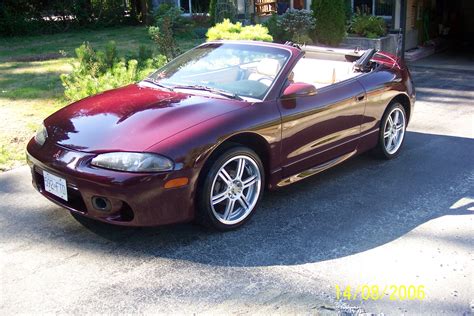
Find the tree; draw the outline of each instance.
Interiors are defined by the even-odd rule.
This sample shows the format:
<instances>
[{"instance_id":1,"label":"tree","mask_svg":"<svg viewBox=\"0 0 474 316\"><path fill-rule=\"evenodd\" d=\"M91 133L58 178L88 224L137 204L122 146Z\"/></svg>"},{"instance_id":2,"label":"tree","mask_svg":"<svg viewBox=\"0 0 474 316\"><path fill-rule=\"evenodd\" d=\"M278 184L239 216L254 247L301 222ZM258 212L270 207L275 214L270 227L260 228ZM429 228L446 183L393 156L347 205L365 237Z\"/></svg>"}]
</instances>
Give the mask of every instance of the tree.
<instances>
[{"instance_id":1,"label":"tree","mask_svg":"<svg viewBox=\"0 0 474 316\"><path fill-rule=\"evenodd\" d=\"M211 25L215 25L216 23L215 19L216 17L216 4L217 0L210 0L209 6L209 10L210 20Z\"/></svg>"},{"instance_id":2,"label":"tree","mask_svg":"<svg viewBox=\"0 0 474 316\"><path fill-rule=\"evenodd\" d=\"M318 41L326 45L337 46L344 38L346 33L345 18L345 0L313 0L311 7L314 13L316 20L316 36Z\"/></svg>"},{"instance_id":3,"label":"tree","mask_svg":"<svg viewBox=\"0 0 474 316\"><path fill-rule=\"evenodd\" d=\"M144 24L149 25L151 22L151 5L150 0L131 0L130 3L131 9L131 13L136 19L138 21Z\"/></svg>"},{"instance_id":4,"label":"tree","mask_svg":"<svg viewBox=\"0 0 474 316\"><path fill-rule=\"evenodd\" d=\"M233 22L236 20L237 10L237 5L235 0L210 0L209 10L211 26L221 22L225 19L228 19Z\"/></svg>"}]
</instances>

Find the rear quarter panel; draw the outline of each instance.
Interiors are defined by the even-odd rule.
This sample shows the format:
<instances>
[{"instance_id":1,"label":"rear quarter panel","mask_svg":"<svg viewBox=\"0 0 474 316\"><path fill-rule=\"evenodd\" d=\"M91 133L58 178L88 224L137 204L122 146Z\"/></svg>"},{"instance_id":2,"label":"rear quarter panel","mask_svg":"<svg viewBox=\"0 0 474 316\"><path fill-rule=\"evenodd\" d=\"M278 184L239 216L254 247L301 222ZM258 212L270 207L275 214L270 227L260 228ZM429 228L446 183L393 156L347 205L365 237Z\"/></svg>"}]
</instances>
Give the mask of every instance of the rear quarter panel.
<instances>
[{"instance_id":1,"label":"rear quarter panel","mask_svg":"<svg viewBox=\"0 0 474 316\"><path fill-rule=\"evenodd\" d=\"M381 119L389 103L396 97L400 95L406 95L410 100L410 107L412 107L414 102L415 94L414 88L407 68L389 67L385 65L380 65L377 69L370 73L363 75L358 78L359 82L364 86L367 96L366 106L361 128L362 135L372 132L379 129Z\"/></svg>"}]
</instances>

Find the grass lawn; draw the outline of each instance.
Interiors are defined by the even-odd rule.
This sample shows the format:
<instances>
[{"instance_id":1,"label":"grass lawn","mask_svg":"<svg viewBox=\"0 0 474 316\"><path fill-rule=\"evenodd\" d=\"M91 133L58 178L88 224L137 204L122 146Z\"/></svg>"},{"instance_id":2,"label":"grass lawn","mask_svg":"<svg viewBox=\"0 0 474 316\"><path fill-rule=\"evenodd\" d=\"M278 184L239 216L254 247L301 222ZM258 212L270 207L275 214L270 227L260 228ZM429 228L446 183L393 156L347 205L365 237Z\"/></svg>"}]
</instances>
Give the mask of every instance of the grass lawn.
<instances>
[{"instance_id":1,"label":"grass lawn","mask_svg":"<svg viewBox=\"0 0 474 316\"><path fill-rule=\"evenodd\" d=\"M145 27L130 26L130 27L109 28L95 31L89 30L82 32L77 32L29 37L9 38L0 38L0 118L2 122L0 126L0 171L4 171L24 164L25 150L26 144L45 117L69 103L63 98L63 88L59 77L60 73L68 73L71 69L70 64L74 56L74 49L86 41L90 42L95 48L103 48L108 41L113 40L117 43L118 52L120 56L137 52L139 45L146 45L154 49L154 44L149 38ZM203 40L184 40L178 42L183 51L193 47Z\"/></svg>"}]
</instances>

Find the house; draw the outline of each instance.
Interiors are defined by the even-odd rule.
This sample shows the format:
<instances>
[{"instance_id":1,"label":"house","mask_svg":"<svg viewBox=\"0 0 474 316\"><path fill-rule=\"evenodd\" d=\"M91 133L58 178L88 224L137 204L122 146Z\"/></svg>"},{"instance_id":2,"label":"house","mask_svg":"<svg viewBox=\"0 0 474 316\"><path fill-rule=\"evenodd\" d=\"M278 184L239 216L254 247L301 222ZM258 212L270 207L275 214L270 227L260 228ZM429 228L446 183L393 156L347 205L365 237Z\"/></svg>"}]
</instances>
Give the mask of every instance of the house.
<instances>
[{"instance_id":1,"label":"house","mask_svg":"<svg viewBox=\"0 0 474 316\"><path fill-rule=\"evenodd\" d=\"M474 0L348 0L353 13L359 9L374 15L383 17L392 32L403 31L404 39L403 44L404 50L409 50L438 38L460 41L474 39ZM253 15L261 20L274 13L282 14L288 9L310 9L312 0L234 0L238 14L243 18ZM151 0L154 7L163 2L171 2L182 8L185 14L191 14L203 12L208 12L210 0ZM220 1L230 1L228 0L216 0Z\"/></svg>"},{"instance_id":2,"label":"house","mask_svg":"<svg viewBox=\"0 0 474 316\"><path fill-rule=\"evenodd\" d=\"M374 15L383 17L392 33L400 31L404 34L403 51L412 49L420 45L424 45L438 39L453 42L473 41L474 37L474 0L345 0L350 1L350 5L353 12L360 10ZM260 17L274 13L282 13L288 9L309 9L311 5L311 0L254 0L254 5L251 11ZM243 13L244 0L238 0L239 13Z\"/></svg>"}]
</instances>

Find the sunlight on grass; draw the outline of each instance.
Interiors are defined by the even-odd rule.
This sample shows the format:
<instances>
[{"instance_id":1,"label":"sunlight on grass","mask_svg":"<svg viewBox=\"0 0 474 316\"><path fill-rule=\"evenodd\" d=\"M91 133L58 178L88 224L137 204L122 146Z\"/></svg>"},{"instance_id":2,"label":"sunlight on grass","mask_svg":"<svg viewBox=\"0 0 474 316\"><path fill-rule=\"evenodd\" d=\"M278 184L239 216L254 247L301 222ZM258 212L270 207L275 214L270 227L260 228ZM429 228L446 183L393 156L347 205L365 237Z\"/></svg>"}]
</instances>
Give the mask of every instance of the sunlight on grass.
<instances>
[{"instance_id":1,"label":"sunlight on grass","mask_svg":"<svg viewBox=\"0 0 474 316\"><path fill-rule=\"evenodd\" d=\"M71 67L66 60L61 60L61 64L59 64L57 69L55 69L50 66L39 66L35 72L31 67L17 69L13 68L6 70L2 70L0 76L0 98L4 98L13 100L22 99L35 99L54 98L62 93L62 88L61 81L59 77L61 73L66 73L70 71ZM25 68L25 72L20 71Z\"/></svg>"},{"instance_id":2,"label":"sunlight on grass","mask_svg":"<svg viewBox=\"0 0 474 316\"><path fill-rule=\"evenodd\" d=\"M44 119L46 117L66 104L65 101L50 99L37 99L27 100L23 99L13 100L4 98L0 98L0 117L5 120L6 124L0 124L0 171L8 170L24 164L25 154L25 148L27 143Z\"/></svg>"},{"instance_id":3,"label":"sunlight on grass","mask_svg":"<svg viewBox=\"0 0 474 316\"><path fill-rule=\"evenodd\" d=\"M42 54L48 54L57 53L64 51L68 57L74 57L74 49L81 45L85 40L91 43L97 48L104 48L108 40L113 40L117 42L118 51L121 55L136 52L139 45L146 45L152 47L154 46L148 35L145 27L141 26L131 26L127 27L108 28L100 30L90 30L67 33L48 35L21 37L4 39L0 39L0 61L8 61L23 56L32 56Z\"/></svg>"},{"instance_id":4,"label":"sunlight on grass","mask_svg":"<svg viewBox=\"0 0 474 316\"><path fill-rule=\"evenodd\" d=\"M50 61L36 62L12 62L0 63L0 117L5 119L8 124L0 124L0 171L7 170L24 164L25 148L27 143L45 117L49 115L66 104L63 95L63 91L59 75L70 71L71 67L70 63L72 59L59 59Z\"/></svg>"},{"instance_id":5,"label":"sunlight on grass","mask_svg":"<svg viewBox=\"0 0 474 316\"><path fill-rule=\"evenodd\" d=\"M18 74L46 74L55 72L63 73L70 72L71 68L70 62L72 62L74 58L69 58L65 59L59 59L37 62L6 62L0 64L0 71L7 71L7 73L11 75Z\"/></svg>"}]
</instances>

